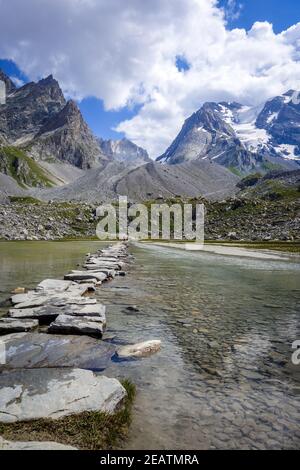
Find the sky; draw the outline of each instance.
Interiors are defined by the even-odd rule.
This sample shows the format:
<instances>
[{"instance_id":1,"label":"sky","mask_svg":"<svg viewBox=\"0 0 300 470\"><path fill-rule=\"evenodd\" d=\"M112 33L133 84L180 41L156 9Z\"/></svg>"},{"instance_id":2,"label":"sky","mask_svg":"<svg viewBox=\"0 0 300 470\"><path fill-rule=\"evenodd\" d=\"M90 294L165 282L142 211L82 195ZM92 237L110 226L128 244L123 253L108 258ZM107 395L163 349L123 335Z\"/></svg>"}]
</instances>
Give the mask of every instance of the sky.
<instances>
[{"instance_id":1,"label":"sky","mask_svg":"<svg viewBox=\"0 0 300 470\"><path fill-rule=\"evenodd\" d=\"M67 98L75 99L91 129L100 137L117 139L125 136L146 149L154 159L165 151L177 134L185 120L206 101L236 100L243 103L256 105L291 88L300 89L300 10L298 0L192 0L76 0L0 0L0 67L21 86L28 81L37 80L51 74L58 80Z\"/></svg>"}]
</instances>

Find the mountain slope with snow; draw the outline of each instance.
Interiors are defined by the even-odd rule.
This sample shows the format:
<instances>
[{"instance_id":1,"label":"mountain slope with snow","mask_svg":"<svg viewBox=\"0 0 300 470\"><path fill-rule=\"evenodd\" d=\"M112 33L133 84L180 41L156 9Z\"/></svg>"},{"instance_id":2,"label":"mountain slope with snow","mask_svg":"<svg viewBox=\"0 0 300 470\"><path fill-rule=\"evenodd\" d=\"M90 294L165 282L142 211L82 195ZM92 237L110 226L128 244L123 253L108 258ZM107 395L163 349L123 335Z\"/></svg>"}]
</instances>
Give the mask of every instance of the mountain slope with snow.
<instances>
[{"instance_id":1,"label":"mountain slope with snow","mask_svg":"<svg viewBox=\"0 0 300 470\"><path fill-rule=\"evenodd\" d=\"M205 103L199 110L186 120L179 134L167 150L158 160L164 163L175 164L193 160L209 159L240 173L250 173L256 170L266 171L273 167L280 167L290 169L299 168L297 161L300 161L300 105L293 102L294 91L290 91L282 96L277 97L258 107L245 106L235 102Z\"/></svg>"}]
</instances>

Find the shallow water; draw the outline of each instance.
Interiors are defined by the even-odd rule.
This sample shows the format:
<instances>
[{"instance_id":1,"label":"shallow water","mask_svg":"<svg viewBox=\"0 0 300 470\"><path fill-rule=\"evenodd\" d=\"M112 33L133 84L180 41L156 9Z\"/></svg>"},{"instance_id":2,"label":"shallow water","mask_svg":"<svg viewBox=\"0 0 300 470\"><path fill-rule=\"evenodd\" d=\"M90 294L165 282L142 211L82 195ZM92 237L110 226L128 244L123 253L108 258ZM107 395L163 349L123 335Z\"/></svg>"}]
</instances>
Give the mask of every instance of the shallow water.
<instances>
[{"instance_id":1,"label":"shallow water","mask_svg":"<svg viewBox=\"0 0 300 470\"><path fill-rule=\"evenodd\" d=\"M244 259L144 245L130 248L135 258L125 278L118 278L102 286L97 295L101 301L107 305L108 333L117 344L160 338L163 344L161 352L143 360L115 362L105 371L106 375L131 378L136 384L138 390L129 438L124 447L131 449L274 448L300 448L299 413L300 381L299 366L292 366L292 342L299 338L300 264ZM61 276L81 260L85 252L95 250L99 243L89 242L41 243L19 243L0 243L1 297L6 298L10 290L18 285L32 287L43 278ZM138 306L139 312L125 310L130 305Z\"/></svg>"}]
</instances>

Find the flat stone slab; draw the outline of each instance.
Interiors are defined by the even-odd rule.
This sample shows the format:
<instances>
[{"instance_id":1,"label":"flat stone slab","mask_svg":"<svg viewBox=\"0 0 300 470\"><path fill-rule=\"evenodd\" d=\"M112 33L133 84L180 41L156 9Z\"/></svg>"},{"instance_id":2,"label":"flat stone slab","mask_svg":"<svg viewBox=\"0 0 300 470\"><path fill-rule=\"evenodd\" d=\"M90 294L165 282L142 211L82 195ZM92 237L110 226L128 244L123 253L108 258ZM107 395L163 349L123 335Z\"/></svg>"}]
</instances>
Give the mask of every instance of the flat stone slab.
<instances>
[{"instance_id":1,"label":"flat stone slab","mask_svg":"<svg viewBox=\"0 0 300 470\"><path fill-rule=\"evenodd\" d=\"M37 287L38 290L44 290L46 291L53 290L62 292L67 290L72 284L72 282L70 281L61 280L53 279L46 279L39 283Z\"/></svg>"},{"instance_id":2,"label":"flat stone slab","mask_svg":"<svg viewBox=\"0 0 300 470\"><path fill-rule=\"evenodd\" d=\"M66 291L61 293L52 293L51 295L34 293L35 294L29 294L26 300L19 302L15 302L16 299L12 299L15 308L19 309L32 308L48 305L57 306L61 306L74 304L81 305L96 304L96 299L85 297L78 295L76 291L70 293ZM81 289L81 291L78 289L78 293L85 289ZM83 287L79 285L78 287Z\"/></svg>"},{"instance_id":3,"label":"flat stone slab","mask_svg":"<svg viewBox=\"0 0 300 470\"><path fill-rule=\"evenodd\" d=\"M132 357L139 358L146 357L159 351L161 347L161 340L151 340L143 342L133 345L127 345L122 347L117 350L118 357L123 358L128 358Z\"/></svg>"},{"instance_id":4,"label":"flat stone slab","mask_svg":"<svg viewBox=\"0 0 300 470\"><path fill-rule=\"evenodd\" d=\"M40 333L16 333L0 337L0 371L19 368L76 367L94 370L103 370L110 364L112 356L115 354L115 346L109 343L87 336L59 335Z\"/></svg>"},{"instance_id":5,"label":"flat stone slab","mask_svg":"<svg viewBox=\"0 0 300 470\"><path fill-rule=\"evenodd\" d=\"M0 375L0 422L9 423L43 418L54 419L87 411L97 411L113 413L126 395L126 391L118 380L97 375L89 370L76 369L38 369L13 371Z\"/></svg>"},{"instance_id":6,"label":"flat stone slab","mask_svg":"<svg viewBox=\"0 0 300 470\"><path fill-rule=\"evenodd\" d=\"M16 308L11 308L8 313L8 317L15 319L34 319L38 320L42 324L46 324L54 320L58 315L62 313L62 308L48 305L45 305L38 307L18 309Z\"/></svg>"},{"instance_id":7,"label":"flat stone slab","mask_svg":"<svg viewBox=\"0 0 300 470\"><path fill-rule=\"evenodd\" d=\"M26 319L4 318L0 318L0 335L18 332L25 332L30 331L35 329L39 326L39 322L36 320Z\"/></svg>"},{"instance_id":8,"label":"flat stone slab","mask_svg":"<svg viewBox=\"0 0 300 470\"><path fill-rule=\"evenodd\" d=\"M64 307L60 307L48 305L32 308L19 309L13 308L9 310L8 315L9 317L17 319L37 319L42 324L46 324L51 322L55 320L57 316L61 314L72 315L96 317L101 317L105 322L105 316L106 308L103 304L91 303L93 304L82 305L70 304Z\"/></svg>"},{"instance_id":9,"label":"flat stone slab","mask_svg":"<svg viewBox=\"0 0 300 470\"><path fill-rule=\"evenodd\" d=\"M26 442L20 441L9 441L5 440L0 437L0 450L18 450L22 451L29 450L78 450L75 447L54 442L50 442L30 441Z\"/></svg>"},{"instance_id":10,"label":"flat stone slab","mask_svg":"<svg viewBox=\"0 0 300 470\"><path fill-rule=\"evenodd\" d=\"M76 316L66 315L59 315L54 322L51 323L48 329L48 333L77 334L85 335L89 335L101 338L105 329L106 324L101 317Z\"/></svg>"},{"instance_id":11,"label":"flat stone slab","mask_svg":"<svg viewBox=\"0 0 300 470\"><path fill-rule=\"evenodd\" d=\"M107 275L105 273L101 272L95 272L79 271L75 271L73 270L72 272L64 276L64 280L65 279L72 281L77 281L89 279L96 279L96 280L101 282L107 279Z\"/></svg>"}]
</instances>

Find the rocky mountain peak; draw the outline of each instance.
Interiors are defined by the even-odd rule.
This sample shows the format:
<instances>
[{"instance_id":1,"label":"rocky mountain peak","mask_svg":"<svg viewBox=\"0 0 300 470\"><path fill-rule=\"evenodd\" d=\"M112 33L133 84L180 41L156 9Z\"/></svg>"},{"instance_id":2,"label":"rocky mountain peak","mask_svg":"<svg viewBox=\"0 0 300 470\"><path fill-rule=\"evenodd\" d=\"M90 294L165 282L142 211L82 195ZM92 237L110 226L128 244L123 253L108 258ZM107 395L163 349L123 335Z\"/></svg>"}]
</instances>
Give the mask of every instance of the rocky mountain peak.
<instances>
[{"instance_id":1,"label":"rocky mountain peak","mask_svg":"<svg viewBox=\"0 0 300 470\"><path fill-rule=\"evenodd\" d=\"M98 139L101 150L111 159L121 162L137 164L141 164L146 163L151 161L148 154L146 150L138 146L131 141L126 138L123 138L119 140L105 140L100 138Z\"/></svg>"},{"instance_id":2,"label":"rocky mountain peak","mask_svg":"<svg viewBox=\"0 0 300 470\"><path fill-rule=\"evenodd\" d=\"M4 82L6 86L6 91L7 95L14 91L16 88L16 87L12 80L0 69L0 80Z\"/></svg>"}]
</instances>

